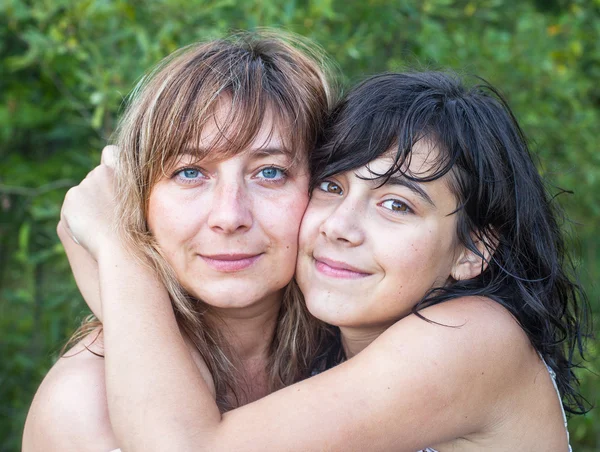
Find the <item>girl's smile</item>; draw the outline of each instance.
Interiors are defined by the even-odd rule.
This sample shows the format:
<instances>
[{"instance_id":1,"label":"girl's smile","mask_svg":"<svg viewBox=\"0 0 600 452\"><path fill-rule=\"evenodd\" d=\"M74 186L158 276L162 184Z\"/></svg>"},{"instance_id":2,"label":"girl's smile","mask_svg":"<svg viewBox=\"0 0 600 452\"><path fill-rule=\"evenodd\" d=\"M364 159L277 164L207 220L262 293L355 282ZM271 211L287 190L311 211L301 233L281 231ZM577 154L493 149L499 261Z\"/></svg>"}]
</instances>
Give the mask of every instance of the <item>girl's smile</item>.
<instances>
[{"instance_id":1,"label":"girl's smile","mask_svg":"<svg viewBox=\"0 0 600 452\"><path fill-rule=\"evenodd\" d=\"M342 327L359 327L377 325L386 328L409 313L411 309L430 289L444 285L459 269L462 249L455 237L457 201L447 182L449 175L428 183L418 183L395 172L384 184L377 175L385 173L394 163L390 157L384 155L361 168L328 178L320 183L315 188L301 227L297 278L311 313L324 321ZM427 143L419 142L413 148L408 174L427 174L437 154Z\"/></svg>"}]
</instances>

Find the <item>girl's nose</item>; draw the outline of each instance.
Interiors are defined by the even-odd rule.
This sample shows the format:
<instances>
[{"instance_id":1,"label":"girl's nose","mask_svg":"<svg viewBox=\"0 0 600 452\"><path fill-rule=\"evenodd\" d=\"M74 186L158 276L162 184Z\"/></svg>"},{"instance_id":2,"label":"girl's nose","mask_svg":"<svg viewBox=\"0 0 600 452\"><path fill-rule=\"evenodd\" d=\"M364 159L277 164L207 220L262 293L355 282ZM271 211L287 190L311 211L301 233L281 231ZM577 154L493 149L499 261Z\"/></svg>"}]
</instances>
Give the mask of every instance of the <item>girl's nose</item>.
<instances>
[{"instance_id":1,"label":"girl's nose","mask_svg":"<svg viewBox=\"0 0 600 452\"><path fill-rule=\"evenodd\" d=\"M359 246L364 240L364 233L360 223L364 213L352 199L346 197L330 214L321 225L319 232L329 240L345 246Z\"/></svg>"}]
</instances>

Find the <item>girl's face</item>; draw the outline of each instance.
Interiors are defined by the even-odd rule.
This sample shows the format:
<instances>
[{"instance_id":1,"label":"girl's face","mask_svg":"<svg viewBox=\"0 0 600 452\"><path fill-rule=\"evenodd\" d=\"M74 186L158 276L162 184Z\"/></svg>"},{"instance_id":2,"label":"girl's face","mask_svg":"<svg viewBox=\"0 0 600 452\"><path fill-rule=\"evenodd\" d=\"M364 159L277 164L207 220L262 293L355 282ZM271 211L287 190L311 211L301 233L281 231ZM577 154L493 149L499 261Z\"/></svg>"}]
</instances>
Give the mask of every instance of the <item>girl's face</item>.
<instances>
[{"instance_id":1,"label":"girl's face","mask_svg":"<svg viewBox=\"0 0 600 452\"><path fill-rule=\"evenodd\" d=\"M193 149L179 160L171 164L165 174L154 186L149 197L148 218L149 226L164 256L174 270L178 280L188 292L212 306L219 308L244 308L266 299L278 301L281 296L281 290L293 277L297 256L299 225L308 202L308 174L306 163L298 163L292 166L292 157L284 152L282 131L267 118L255 139L243 153L224 160L208 157L198 160ZM208 146L218 135L218 120L205 126L199 146Z\"/></svg>"},{"instance_id":2,"label":"girl's face","mask_svg":"<svg viewBox=\"0 0 600 452\"><path fill-rule=\"evenodd\" d=\"M465 259L463 248L456 239L457 215L453 213L457 206L457 200L449 188L446 176L428 183L413 182L396 173L385 185L379 187L381 180L371 180L375 173L384 173L391 167L393 159L383 156L364 167L331 177L321 182L314 191L301 228L297 278L310 312L323 321L342 327L386 328L408 314L413 306L433 287L443 286L450 277L461 278ZM429 173L436 152L424 143L417 143L413 148L409 174L423 176Z\"/></svg>"}]
</instances>

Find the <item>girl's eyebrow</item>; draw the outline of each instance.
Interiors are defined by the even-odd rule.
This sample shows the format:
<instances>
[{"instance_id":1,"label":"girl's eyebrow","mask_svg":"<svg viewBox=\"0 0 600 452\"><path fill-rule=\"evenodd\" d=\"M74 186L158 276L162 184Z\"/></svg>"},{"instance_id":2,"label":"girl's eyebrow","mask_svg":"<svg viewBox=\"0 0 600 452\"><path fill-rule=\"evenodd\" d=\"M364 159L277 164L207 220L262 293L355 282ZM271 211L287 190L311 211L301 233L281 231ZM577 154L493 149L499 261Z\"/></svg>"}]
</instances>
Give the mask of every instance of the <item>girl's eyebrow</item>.
<instances>
[{"instance_id":1,"label":"girl's eyebrow","mask_svg":"<svg viewBox=\"0 0 600 452\"><path fill-rule=\"evenodd\" d=\"M386 180L384 184L378 185L380 186L397 185L402 186L407 188L413 192L423 200L436 209L436 205L421 185L397 173L392 175Z\"/></svg>"}]
</instances>

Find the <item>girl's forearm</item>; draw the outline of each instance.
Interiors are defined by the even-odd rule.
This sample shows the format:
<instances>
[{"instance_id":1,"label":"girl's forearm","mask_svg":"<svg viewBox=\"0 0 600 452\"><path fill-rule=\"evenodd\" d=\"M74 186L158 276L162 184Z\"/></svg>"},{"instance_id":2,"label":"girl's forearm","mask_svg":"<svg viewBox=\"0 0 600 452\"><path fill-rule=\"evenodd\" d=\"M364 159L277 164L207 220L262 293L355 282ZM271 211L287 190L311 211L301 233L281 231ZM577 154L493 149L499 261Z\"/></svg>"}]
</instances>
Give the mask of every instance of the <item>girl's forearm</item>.
<instances>
[{"instance_id":1,"label":"girl's forearm","mask_svg":"<svg viewBox=\"0 0 600 452\"><path fill-rule=\"evenodd\" d=\"M122 250L112 250L99 259L100 281L104 327L106 382L109 411L114 431L124 450L191 450L185 442L188 438L198 440L197 435L190 432L201 432L208 440L211 428L219 424L221 417L213 397L192 359L179 330L167 292L155 273ZM162 432L149 438L147 432ZM193 450L199 450L196 443Z\"/></svg>"},{"instance_id":2,"label":"girl's forearm","mask_svg":"<svg viewBox=\"0 0 600 452\"><path fill-rule=\"evenodd\" d=\"M58 222L57 233L67 256L77 286L82 296L90 309L99 320L102 320L101 313L101 303L98 276L98 266L92 255L85 249L76 243L71 236L62 222Z\"/></svg>"},{"instance_id":3,"label":"girl's forearm","mask_svg":"<svg viewBox=\"0 0 600 452\"><path fill-rule=\"evenodd\" d=\"M324 450L388 450L411 451L466 435L486 426L502 391L514 387L522 357L506 354L506 343L517 344L509 350L521 350L517 325L508 313L503 318L477 300L449 302L431 308L427 313L436 323L429 324L414 316L404 319L389 329L357 356L324 373L295 384L221 416L211 393L194 363L180 334L168 296L155 274L123 251L114 251L99 259L101 293L105 323L106 382L109 411L114 432L124 450L241 451L286 450L290 451ZM440 328L439 324L461 324L461 328Z\"/></svg>"}]
</instances>

